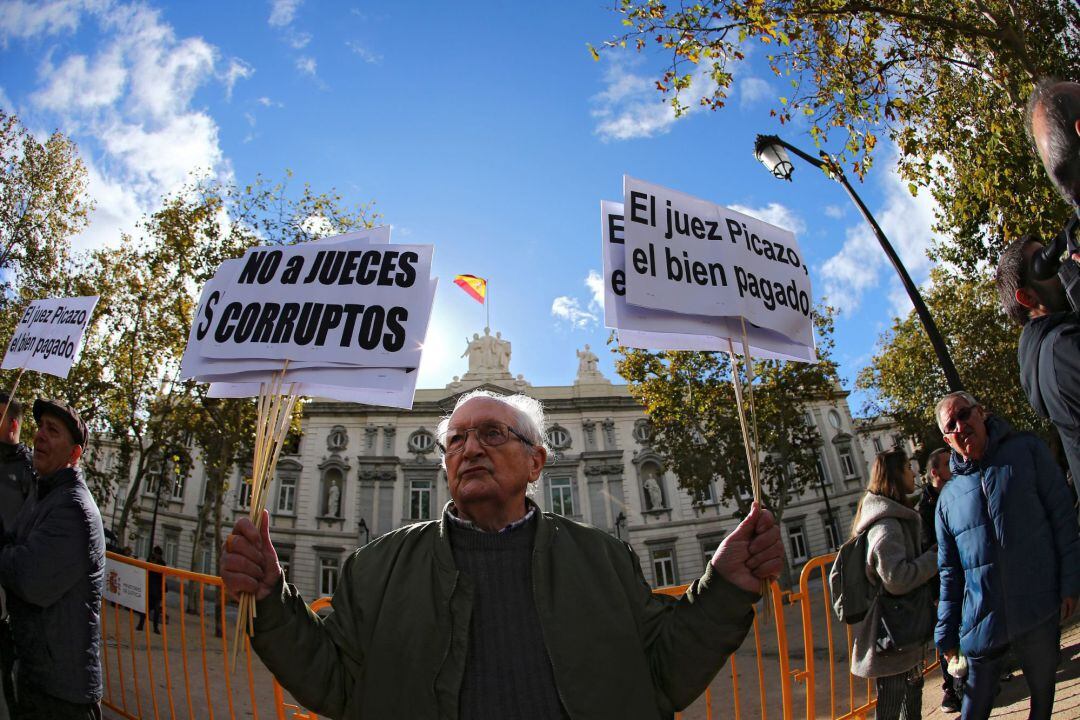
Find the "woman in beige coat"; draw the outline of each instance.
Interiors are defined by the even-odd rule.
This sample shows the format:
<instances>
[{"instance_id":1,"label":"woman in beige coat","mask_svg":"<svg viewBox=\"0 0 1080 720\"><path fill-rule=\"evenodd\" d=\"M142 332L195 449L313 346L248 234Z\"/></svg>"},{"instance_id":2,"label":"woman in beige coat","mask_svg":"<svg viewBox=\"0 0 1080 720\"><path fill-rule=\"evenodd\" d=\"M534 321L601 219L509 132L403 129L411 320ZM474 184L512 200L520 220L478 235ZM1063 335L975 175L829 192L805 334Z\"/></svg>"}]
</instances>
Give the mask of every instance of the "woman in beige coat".
<instances>
[{"instance_id":1,"label":"woman in beige coat","mask_svg":"<svg viewBox=\"0 0 1080 720\"><path fill-rule=\"evenodd\" d=\"M908 594L937 574L936 547L924 553L920 551L921 519L909 500L915 489L915 479L905 451L893 450L877 455L866 492L861 500L852 525L852 536L868 529L866 573L873 587L897 595ZM875 679L878 697L877 716L878 720L918 720L921 716L921 693L922 683L920 663L923 657L922 649L880 651L877 645L880 611L879 603L874 603L866 618L854 627L854 645L852 650L851 671L856 676Z\"/></svg>"}]
</instances>

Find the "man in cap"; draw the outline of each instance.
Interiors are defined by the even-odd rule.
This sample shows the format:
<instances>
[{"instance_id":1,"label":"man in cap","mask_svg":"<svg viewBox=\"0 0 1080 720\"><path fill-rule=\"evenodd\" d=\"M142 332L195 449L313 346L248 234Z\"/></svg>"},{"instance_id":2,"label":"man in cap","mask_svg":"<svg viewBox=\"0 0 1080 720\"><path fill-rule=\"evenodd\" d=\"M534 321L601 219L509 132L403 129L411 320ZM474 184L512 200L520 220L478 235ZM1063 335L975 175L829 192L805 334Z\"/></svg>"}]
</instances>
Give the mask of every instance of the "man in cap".
<instances>
[{"instance_id":1,"label":"man in cap","mask_svg":"<svg viewBox=\"0 0 1080 720\"><path fill-rule=\"evenodd\" d=\"M59 720L101 718L99 702L103 691L100 657L100 609L104 572L104 535L99 510L85 483L78 464L88 439L87 427L75 409L60 402L38 399L32 409L38 428L34 442L33 464L38 476L37 486L20 511L14 525L0 541L0 582L7 591L17 657L14 719L47 718Z\"/></svg>"},{"instance_id":2,"label":"man in cap","mask_svg":"<svg viewBox=\"0 0 1080 720\"><path fill-rule=\"evenodd\" d=\"M0 426L0 532L12 529L18 512L30 491L34 476L31 451L23 444L19 442L23 415L22 404L5 392L0 392L0 413L4 418ZM14 660L14 651L9 622L6 599L0 589L0 672L2 676L3 695L0 699L0 718L9 718L8 707L14 704L14 690L12 673Z\"/></svg>"}]
</instances>

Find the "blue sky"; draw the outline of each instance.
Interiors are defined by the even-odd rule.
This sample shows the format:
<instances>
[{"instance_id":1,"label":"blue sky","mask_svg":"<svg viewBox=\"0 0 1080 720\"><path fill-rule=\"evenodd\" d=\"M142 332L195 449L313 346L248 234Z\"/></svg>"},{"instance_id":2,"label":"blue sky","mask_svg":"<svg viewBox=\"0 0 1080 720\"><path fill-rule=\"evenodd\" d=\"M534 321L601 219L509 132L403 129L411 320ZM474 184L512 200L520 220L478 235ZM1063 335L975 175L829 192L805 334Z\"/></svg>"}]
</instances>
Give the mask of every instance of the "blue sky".
<instances>
[{"instance_id":1,"label":"blue sky","mask_svg":"<svg viewBox=\"0 0 1080 720\"><path fill-rule=\"evenodd\" d=\"M441 278L420 377L420 387L441 386L466 369L465 338L483 329L483 308L451 283L456 273L490 278L492 326L513 342L512 370L536 385L572 383L577 364L574 351L588 342L601 358L601 371L615 377L601 309L599 200L620 200L624 173L741 210L794 231L809 262L816 298L826 295L842 311L836 325L837 358L849 389L894 315L911 309L894 273L840 186L800 163L791 184L771 178L751 154L756 132L775 132L812 153L805 127L782 127L768 114L784 84L769 73L759 48L750 49L750 62L738 68L728 107L718 112L697 109L676 121L653 85L664 58L628 51L606 53L595 63L586 50L622 29L611 2L467 3L318 2L307 1L146 3L0 1L0 104L40 134L60 129L78 141L97 206L91 226L75 243L81 247L113 242L196 171L249 183L259 172L275 180L291 169L297 189L306 181L317 190L338 189L350 203L374 200L395 241L435 244L434 273ZM860 191L918 282L926 282L933 206L925 192L912 199L894 173L887 146Z\"/></svg>"}]
</instances>

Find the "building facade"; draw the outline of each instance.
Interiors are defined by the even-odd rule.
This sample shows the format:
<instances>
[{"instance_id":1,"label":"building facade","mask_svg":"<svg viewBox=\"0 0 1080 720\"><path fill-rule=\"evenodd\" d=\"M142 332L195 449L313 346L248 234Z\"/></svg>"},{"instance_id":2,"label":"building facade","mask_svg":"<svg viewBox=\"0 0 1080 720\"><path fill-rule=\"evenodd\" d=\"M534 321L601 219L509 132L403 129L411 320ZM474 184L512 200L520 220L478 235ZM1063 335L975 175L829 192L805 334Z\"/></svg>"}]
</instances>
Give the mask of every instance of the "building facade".
<instances>
[{"instance_id":1,"label":"building facade","mask_svg":"<svg viewBox=\"0 0 1080 720\"><path fill-rule=\"evenodd\" d=\"M571 385L536 387L509 372L510 342L485 330L484 336L475 335L466 352L469 370L442 389L417 389L412 411L314 400L305 405L301 441L281 456L268 499L273 540L288 577L308 599L334 592L343 561L355 548L380 535L412 523L437 519L449 498L435 437L436 427L462 394L480 388L501 394L522 392L542 401L546 410L546 437L553 451L532 496L541 508L599 527L627 541L638 555L647 581L657 586L690 582L700 576L717 545L740 521L734 504L720 502L719 486L695 497L681 488L651 445L649 422L625 385L613 384L597 370L597 358L587 346L578 352L578 372ZM846 536L873 457L867 450L875 441L893 443L889 428L868 430L878 435L859 437L843 392L838 389L837 400L811 403L806 416L824 440L818 450L819 481L789 502L780 524L794 578L807 559L834 549ZM156 500L155 543L163 546L168 564L211 572L211 554L192 562L191 551L199 505L205 493L205 474L197 459L192 472L155 498L156 477L146 485L134 539L136 556L148 556L152 507ZM231 481L225 513L226 528L248 512L251 486L243 481L246 469L240 467ZM106 509L106 526L118 509Z\"/></svg>"}]
</instances>

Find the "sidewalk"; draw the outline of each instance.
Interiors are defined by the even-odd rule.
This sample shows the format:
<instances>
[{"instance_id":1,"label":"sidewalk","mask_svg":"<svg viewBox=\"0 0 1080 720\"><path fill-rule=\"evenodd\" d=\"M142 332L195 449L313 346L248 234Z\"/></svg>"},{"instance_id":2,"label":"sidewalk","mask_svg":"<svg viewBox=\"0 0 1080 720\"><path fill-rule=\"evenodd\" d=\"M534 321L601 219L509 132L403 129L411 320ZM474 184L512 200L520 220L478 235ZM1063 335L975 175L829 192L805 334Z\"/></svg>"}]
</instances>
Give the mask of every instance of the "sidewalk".
<instances>
[{"instance_id":1,"label":"sidewalk","mask_svg":"<svg viewBox=\"0 0 1080 720\"><path fill-rule=\"evenodd\" d=\"M1080 718L1080 622L1073 622L1063 630L1061 660L1057 674L1054 718ZM995 719L1023 720L1028 717L1029 693L1023 677L1017 670L1010 681L1002 683L996 705L991 717ZM923 720L943 720L947 718L959 718L958 714L943 713L938 706L941 700L940 685L940 675L928 675L923 697Z\"/></svg>"}]
</instances>

